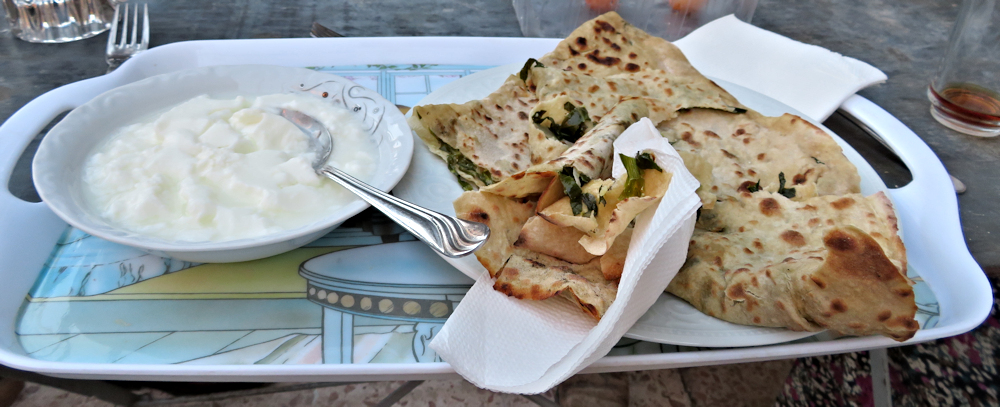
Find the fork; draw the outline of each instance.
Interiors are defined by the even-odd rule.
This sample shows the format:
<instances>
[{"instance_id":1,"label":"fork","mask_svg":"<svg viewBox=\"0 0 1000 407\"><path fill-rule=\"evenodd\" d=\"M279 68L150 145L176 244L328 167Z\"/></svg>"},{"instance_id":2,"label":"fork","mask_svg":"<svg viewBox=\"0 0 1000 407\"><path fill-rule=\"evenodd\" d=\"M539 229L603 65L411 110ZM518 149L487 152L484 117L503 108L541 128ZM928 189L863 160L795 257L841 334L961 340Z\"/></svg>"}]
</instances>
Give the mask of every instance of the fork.
<instances>
[{"instance_id":1,"label":"fork","mask_svg":"<svg viewBox=\"0 0 1000 407\"><path fill-rule=\"evenodd\" d=\"M126 3L119 19L122 4L116 4L114 18L110 30L106 51L106 60L109 66L108 73L114 70L131 57L136 54L147 49L149 41L149 27L148 4L143 4L143 16L141 41L137 42L137 36L139 29L139 7L135 4L132 22L132 29L129 33L129 4ZM121 35L118 37L119 21L121 26Z\"/></svg>"},{"instance_id":2,"label":"fork","mask_svg":"<svg viewBox=\"0 0 1000 407\"><path fill-rule=\"evenodd\" d=\"M313 22L310 31L310 35L315 38L341 37L343 37L343 35L316 22Z\"/></svg>"}]
</instances>

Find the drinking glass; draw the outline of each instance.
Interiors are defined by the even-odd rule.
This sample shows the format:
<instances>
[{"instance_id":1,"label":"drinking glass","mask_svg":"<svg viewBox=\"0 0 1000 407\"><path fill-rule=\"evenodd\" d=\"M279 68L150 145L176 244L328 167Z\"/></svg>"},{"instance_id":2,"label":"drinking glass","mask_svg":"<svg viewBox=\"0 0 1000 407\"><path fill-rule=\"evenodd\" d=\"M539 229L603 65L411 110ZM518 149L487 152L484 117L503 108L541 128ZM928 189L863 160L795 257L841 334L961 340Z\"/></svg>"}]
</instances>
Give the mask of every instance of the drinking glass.
<instances>
[{"instance_id":1,"label":"drinking glass","mask_svg":"<svg viewBox=\"0 0 1000 407\"><path fill-rule=\"evenodd\" d=\"M935 119L947 127L966 134L984 137L994 137L1000 135L1000 52L1000 8L995 0L964 0L957 21L950 36L947 50L939 66L938 72L932 80L927 93L931 103L930 112Z\"/></svg>"},{"instance_id":2,"label":"drinking glass","mask_svg":"<svg viewBox=\"0 0 1000 407\"><path fill-rule=\"evenodd\" d=\"M1 0L12 33L23 41L42 43L59 43L73 41L91 37L109 29L114 13L114 7L109 0Z\"/></svg>"},{"instance_id":3,"label":"drinking glass","mask_svg":"<svg viewBox=\"0 0 1000 407\"><path fill-rule=\"evenodd\" d=\"M702 25L732 13L741 21L750 22L759 0L512 0L516 15L523 35L530 37L543 37L560 38L565 37L582 23L609 11L615 11L631 24L653 35L672 41L680 38Z\"/></svg>"}]
</instances>

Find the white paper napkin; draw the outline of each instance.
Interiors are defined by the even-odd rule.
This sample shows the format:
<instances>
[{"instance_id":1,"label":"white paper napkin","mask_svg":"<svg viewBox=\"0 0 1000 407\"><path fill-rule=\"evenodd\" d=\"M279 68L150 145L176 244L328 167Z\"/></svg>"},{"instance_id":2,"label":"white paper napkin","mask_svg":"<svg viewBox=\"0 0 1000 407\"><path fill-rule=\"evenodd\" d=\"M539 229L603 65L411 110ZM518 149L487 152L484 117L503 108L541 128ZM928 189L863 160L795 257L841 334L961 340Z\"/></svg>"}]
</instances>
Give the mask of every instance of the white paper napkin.
<instances>
[{"instance_id":1,"label":"white paper napkin","mask_svg":"<svg viewBox=\"0 0 1000 407\"><path fill-rule=\"evenodd\" d=\"M681 49L692 65L704 75L732 82L771 97L792 107L819 122L825 121L846 99L861 89L886 80L886 75L875 67L853 58L847 57L817 46L802 43L743 22L731 15L717 19L701 27L674 43Z\"/></svg>"},{"instance_id":2,"label":"white paper napkin","mask_svg":"<svg viewBox=\"0 0 1000 407\"><path fill-rule=\"evenodd\" d=\"M644 118L628 128L614 143L615 155L613 174L616 178L626 173L616 153L631 155L641 151L654 151L657 164L673 175L668 190L655 210L644 211L637 219L616 298L599 323L585 314L574 304L560 297L542 301L517 300L493 290L493 281L486 272L481 276L431 343L431 347L461 375L477 386L494 391L529 394L544 392L605 355L633 324L655 301L685 261L688 243L694 228L695 213L701 202L695 192L700 183L687 171L678 155L649 119Z\"/></svg>"}]
</instances>

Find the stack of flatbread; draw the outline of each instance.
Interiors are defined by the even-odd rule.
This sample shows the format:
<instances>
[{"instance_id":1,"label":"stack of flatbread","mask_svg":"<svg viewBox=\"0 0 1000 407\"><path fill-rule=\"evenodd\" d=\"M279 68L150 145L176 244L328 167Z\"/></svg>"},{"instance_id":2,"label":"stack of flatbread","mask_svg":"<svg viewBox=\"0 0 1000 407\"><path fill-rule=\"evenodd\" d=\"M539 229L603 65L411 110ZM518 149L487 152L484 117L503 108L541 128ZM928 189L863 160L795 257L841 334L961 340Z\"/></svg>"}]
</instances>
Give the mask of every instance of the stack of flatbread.
<instances>
[{"instance_id":1,"label":"stack of flatbread","mask_svg":"<svg viewBox=\"0 0 1000 407\"><path fill-rule=\"evenodd\" d=\"M488 243L475 254L495 280L494 289L518 298L539 300L562 294L573 298L585 312L599 319L614 299L635 216L656 203L665 192L671 175L656 167L653 156L620 157L632 165L628 178L612 179L613 142L628 126L647 116L680 154L689 170L699 181L702 207L684 266L666 290L707 314L733 323L814 331L826 329L849 335L882 334L901 341L912 337L918 328L911 281L905 276L906 258L891 202L881 193L866 197L860 194L858 173L830 135L794 114L770 118L753 111L694 69L674 45L631 26L613 12L583 24L546 56L530 61L487 98L458 105L415 106L410 125L431 150L443 159L467 191L454 203L459 218L487 223L493 232Z\"/></svg>"}]
</instances>

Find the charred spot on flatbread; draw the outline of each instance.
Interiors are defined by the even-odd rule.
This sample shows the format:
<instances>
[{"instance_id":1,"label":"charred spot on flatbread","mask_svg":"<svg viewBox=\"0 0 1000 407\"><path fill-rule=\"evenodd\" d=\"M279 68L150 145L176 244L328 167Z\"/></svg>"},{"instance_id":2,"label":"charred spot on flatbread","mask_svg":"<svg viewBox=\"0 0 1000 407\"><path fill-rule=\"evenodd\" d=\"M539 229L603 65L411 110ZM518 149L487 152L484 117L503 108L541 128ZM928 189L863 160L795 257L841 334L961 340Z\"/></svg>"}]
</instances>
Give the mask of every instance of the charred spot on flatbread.
<instances>
[{"instance_id":1,"label":"charred spot on flatbread","mask_svg":"<svg viewBox=\"0 0 1000 407\"><path fill-rule=\"evenodd\" d=\"M668 292L677 295L705 313L735 323L813 331L830 329L843 334L858 335L882 334L898 340L905 340L913 336L918 326L914 319L916 310L910 280L905 276L906 254L898 235L891 204L882 192L866 197L855 194L841 196L818 196L798 203L776 193L758 192L752 198L719 202L711 222L721 231L714 232L696 228L689 250L688 260L668 287ZM780 216L770 216L759 209L771 202L782 209ZM817 222L809 228L795 228L819 216L830 222ZM859 224L856 219L874 220ZM849 199L852 205L843 205Z\"/></svg>"}]
</instances>

